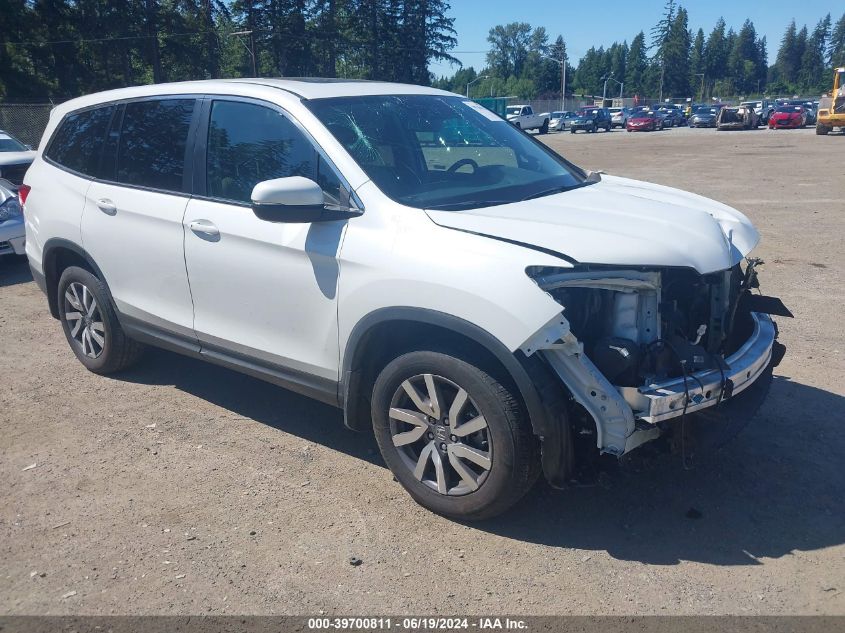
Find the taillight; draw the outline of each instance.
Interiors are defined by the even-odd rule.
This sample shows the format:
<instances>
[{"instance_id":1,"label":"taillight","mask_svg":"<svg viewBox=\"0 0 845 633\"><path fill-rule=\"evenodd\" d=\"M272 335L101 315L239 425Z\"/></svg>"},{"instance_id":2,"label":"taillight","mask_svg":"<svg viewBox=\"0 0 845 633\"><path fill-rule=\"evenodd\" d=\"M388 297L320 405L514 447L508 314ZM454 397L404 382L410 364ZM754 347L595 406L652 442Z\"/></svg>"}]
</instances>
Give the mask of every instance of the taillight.
<instances>
[{"instance_id":1,"label":"taillight","mask_svg":"<svg viewBox=\"0 0 845 633\"><path fill-rule=\"evenodd\" d=\"M31 186L25 184L21 184L18 189L18 193L21 204L25 204L28 195L31 190Z\"/></svg>"}]
</instances>

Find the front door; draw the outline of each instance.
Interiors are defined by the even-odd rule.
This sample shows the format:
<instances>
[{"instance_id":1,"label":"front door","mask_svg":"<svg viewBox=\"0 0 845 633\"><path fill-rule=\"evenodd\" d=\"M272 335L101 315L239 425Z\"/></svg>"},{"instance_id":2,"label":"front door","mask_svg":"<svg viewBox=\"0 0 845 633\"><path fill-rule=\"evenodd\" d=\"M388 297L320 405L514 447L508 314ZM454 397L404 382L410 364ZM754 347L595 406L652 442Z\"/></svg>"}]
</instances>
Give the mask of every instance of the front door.
<instances>
[{"instance_id":1,"label":"front door","mask_svg":"<svg viewBox=\"0 0 845 633\"><path fill-rule=\"evenodd\" d=\"M282 110L266 104L221 98L210 101L206 136L204 196L196 196L188 204L185 220L185 256L194 304L194 328L205 353L238 356L282 374L293 382L336 387L338 376L337 287L339 275L338 256L346 222L276 224L258 219L250 207L250 193L257 182L294 175L312 178L322 185L328 202L341 200L341 179L308 137Z\"/></svg>"}]
</instances>

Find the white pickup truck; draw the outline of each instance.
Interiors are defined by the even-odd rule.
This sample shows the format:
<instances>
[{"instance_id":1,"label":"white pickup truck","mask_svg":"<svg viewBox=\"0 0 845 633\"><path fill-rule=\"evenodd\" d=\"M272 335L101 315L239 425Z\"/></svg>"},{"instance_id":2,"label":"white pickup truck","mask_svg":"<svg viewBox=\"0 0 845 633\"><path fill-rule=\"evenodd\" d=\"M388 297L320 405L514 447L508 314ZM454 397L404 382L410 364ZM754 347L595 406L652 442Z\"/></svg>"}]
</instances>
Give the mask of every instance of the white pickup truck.
<instances>
[{"instance_id":1,"label":"white pickup truck","mask_svg":"<svg viewBox=\"0 0 845 633\"><path fill-rule=\"evenodd\" d=\"M506 107L506 120L515 126L524 130L538 129L540 134L547 134L549 126L549 114L535 114L530 105L515 105Z\"/></svg>"}]
</instances>

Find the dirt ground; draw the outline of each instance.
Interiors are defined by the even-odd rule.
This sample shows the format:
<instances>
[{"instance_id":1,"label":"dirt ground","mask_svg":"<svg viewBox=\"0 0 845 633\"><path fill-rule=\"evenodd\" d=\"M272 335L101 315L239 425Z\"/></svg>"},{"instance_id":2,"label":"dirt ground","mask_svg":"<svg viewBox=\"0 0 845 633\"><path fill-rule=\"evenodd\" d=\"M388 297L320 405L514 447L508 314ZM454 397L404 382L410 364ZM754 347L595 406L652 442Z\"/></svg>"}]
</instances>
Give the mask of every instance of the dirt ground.
<instances>
[{"instance_id":1,"label":"dirt ground","mask_svg":"<svg viewBox=\"0 0 845 633\"><path fill-rule=\"evenodd\" d=\"M705 464L686 471L676 455L660 457L641 470L624 470L602 479L601 485L556 492L541 484L507 516L481 524L461 526L416 506L385 469L371 436L345 431L338 411L242 375L164 352L150 353L139 367L119 377L103 378L82 370L22 260L0 261L0 614L407 614L780 614L845 614L845 402L842 311L845 220L844 137L816 137L812 130L729 132L675 129L657 133L563 134L542 137L551 146L584 167L685 188L725 202L747 213L762 231L763 290L783 298L797 318L779 320L787 350L762 413L732 443Z\"/></svg>"}]
</instances>

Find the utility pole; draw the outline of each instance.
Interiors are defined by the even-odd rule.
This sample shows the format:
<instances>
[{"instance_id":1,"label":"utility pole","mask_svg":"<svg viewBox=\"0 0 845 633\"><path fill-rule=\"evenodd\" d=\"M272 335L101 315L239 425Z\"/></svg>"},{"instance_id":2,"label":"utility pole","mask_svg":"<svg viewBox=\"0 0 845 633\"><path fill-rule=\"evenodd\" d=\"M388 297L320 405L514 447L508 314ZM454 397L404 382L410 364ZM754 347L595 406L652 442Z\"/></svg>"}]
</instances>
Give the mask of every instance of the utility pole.
<instances>
[{"instance_id":1,"label":"utility pole","mask_svg":"<svg viewBox=\"0 0 845 633\"><path fill-rule=\"evenodd\" d=\"M607 86L607 82L612 78L613 73L612 72L604 77L603 76L604 82L603 95L602 99L602 103L601 107L605 106Z\"/></svg>"},{"instance_id":2,"label":"utility pole","mask_svg":"<svg viewBox=\"0 0 845 633\"><path fill-rule=\"evenodd\" d=\"M615 79L611 76L608 79L620 85L620 91L619 95L620 103L623 98L623 94L624 82L621 82Z\"/></svg>"},{"instance_id":3,"label":"utility pole","mask_svg":"<svg viewBox=\"0 0 845 633\"><path fill-rule=\"evenodd\" d=\"M703 102L704 100L704 77L705 77L704 73L696 73L695 76L701 77L700 92L700 101Z\"/></svg>"},{"instance_id":4,"label":"utility pole","mask_svg":"<svg viewBox=\"0 0 845 633\"><path fill-rule=\"evenodd\" d=\"M231 36L237 37L238 40L244 47L250 55L252 64L253 77L257 77L256 59L254 51L254 42L252 47L248 46L241 38L240 36L249 36L252 43L253 30L244 30L235 32L228 34Z\"/></svg>"},{"instance_id":5,"label":"utility pole","mask_svg":"<svg viewBox=\"0 0 845 633\"><path fill-rule=\"evenodd\" d=\"M663 55L661 55L661 68L660 85L660 89L659 102L663 104L663 89L665 69L665 60Z\"/></svg>"},{"instance_id":6,"label":"utility pole","mask_svg":"<svg viewBox=\"0 0 845 633\"><path fill-rule=\"evenodd\" d=\"M561 68L561 110L565 112L565 98L566 76L566 55L565 51L562 51L562 57L559 59L545 55L540 56L544 58L559 64Z\"/></svg>"},{"instance_id":7,"label":"utility pole","mask_svg":"<svg viewBox=\"0 0 845 633\"><path fill-rule=\"evenodd\" d=\"M470 93L470 86L475 83L484 79L490 78L487 76L480 76L475 79L468 83L467 82L466 91L466 98L469 99Z\"/></svg>"}]
</instances>

